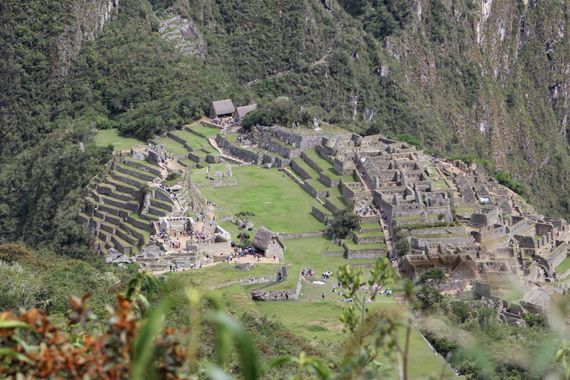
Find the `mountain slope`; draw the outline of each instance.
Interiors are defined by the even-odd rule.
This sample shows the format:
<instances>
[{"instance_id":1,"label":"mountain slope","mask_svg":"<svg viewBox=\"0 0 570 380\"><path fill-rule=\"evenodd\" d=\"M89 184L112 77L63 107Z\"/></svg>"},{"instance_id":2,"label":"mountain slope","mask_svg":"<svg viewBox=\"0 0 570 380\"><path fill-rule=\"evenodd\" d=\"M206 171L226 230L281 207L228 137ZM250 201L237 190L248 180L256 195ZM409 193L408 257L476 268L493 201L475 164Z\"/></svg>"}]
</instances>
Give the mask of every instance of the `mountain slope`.
<instances>
[{"instance_id":1,"label":"mountain slope","mask_svg":"<svg viewBox=\"0 0 570 380\"><path fill-rule=\"evenodd\" d=\"M426 149L443 156L473 155L493 170L508 173L528 186L527 196L546 213L570 214L570 158L568 140L568 93L569 83L568 10L565 1L550 2L491 0L255 0L246 2L235 0L114 0L52 2L37 0L24 4L13 0L0 4L2 56L0 155L0 242L21 239L35 245L50 241L64 215L71 215L80 190L109 154L90 145L93 128L117 127L121 132L144 139L187 122L204 113L210 99L230 97L239 105L254 100L262 106L276 97L287 96L307 114L359 132L380 131L389 135L407 134L419 138ZM58 238L58 246L81 244L82 237L65 227Z\"/></svg>"},{"instance_id":2,"label":"mountain slope","mask_svg":"<svg viewBox=\"0 0 570 380\"><path fill-rule=\"evenodd\" d=\"M173 7L186 17L191 17L205 35L208 43L208 59L223 62L233 75L253 89L259 98L287 95L300 105L317 107L315 112L324 119L363 130L373 126L387 133L406 133L419 136L426 147L441 155L474 153L488 162L492 168L513 173L514 177L530 185L530 195L538 205L551 211L570 212L566 194L570 185L570 163L568 145L568 103L570 50L567 35L569 16L566 2L514 2L509 1L373 0L243 2L227 0L209 2L197 1L175 1Z\"/></svg>"}]
</instances>

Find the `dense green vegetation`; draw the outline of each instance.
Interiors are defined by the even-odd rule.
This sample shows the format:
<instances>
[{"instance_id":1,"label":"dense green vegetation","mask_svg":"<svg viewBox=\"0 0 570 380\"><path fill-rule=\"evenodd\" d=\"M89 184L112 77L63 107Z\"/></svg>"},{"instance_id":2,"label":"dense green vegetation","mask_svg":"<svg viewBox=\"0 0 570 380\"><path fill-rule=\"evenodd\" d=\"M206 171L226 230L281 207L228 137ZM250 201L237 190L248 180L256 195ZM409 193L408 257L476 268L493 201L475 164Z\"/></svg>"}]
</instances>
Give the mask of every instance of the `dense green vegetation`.
<instances>
[{"instance_id":1,"label":"dense green vegetation","mask_svg":"<svg viewBox=\"0 0 570 380\"><path fill-rule=\"evenodd\" d=\"M49 314L59 317L63 316L68 309L68 301L70 296L81 296L87 293L91 294L90 304L96 315L106 315L106 306L114 302L114 295L136 271L135 267L121 270L106 264L100 259L80 260L65 258L53 254L47 251L34 252L23 246L15 244L0 244L0 310L16 310L20 308L28 309L35 307L45 310Z\"/></svg>"},{"instance_id":2,"label":"dense green vegetation","mask_svg":"<svg viewBox=\"0 0 570 380\"><path fill-rule=\"evenodd\" d=\"M534 315L525 315L526 326L505 325L495 318L496 310L488 305L475 300L460 300L442 296L434 288L439 278L438 273L433 271L420 280L421 285L417 292L421 308L431 316L424 320L421 327L425 335L438 352L447 357L450 364L467 378L512 379L541 379L551 368L557 338L555 333L549 329L544 318ZM472 339L472 343L467 343L465 339ZM461 340L460 336L469 337Z\"/></svg>"},{"instance_id":3,"label":"dense green vegetation","mask_svg":"<svg viewBox=\"0 0 570 380\"><path fill-rule=\"evenodd\" d=\"M162 1L128 0L121 2L117 13L94 41L83 41L79 54L62 53L72 42L75 29L71 0L54 4L36 0L28 4L12 1L2 5L0 40L5 52L0 59L3 75L1 98L0 164L2 168L0 196L0 241L22 239L32 244L43 243L53 230L52 223L76 206L72 199L104 160L104 152L89 147L93 128L116 128L120 133L144 140L160 132L176 128L203 114L210 99L231 97L237 105L256 100L261 109L248 117L247 125L271 123L306 125L316 117L356 131L383 132L439 154L468 154L489 159L491 166L510 175L508 182L519 191L521 182L528 189L524 193L546 213L570 213L570 204L567 198L570 159L557 125L562 118L564 101L551 101L545 84L557 82L556 69L563 60L564 40L545 58L542 48L551 31L541 26L544 20L558 20L564 13L557 3L538 3L527 9L525 28L536 30L520 49L517 60L511 62L510 72L497 80L488 77L499 63L479 59L473 21L480 10L473 1L459 2L457 20L444 2L434 1L422 10L421 20L408 2L396 0L345 0L324 4L314 0L253 3L230 0L176 0ZM161 20L174 14L191 17L207 47L203 55L184 55L158 33ZM79 176L50 185L35 186L54 163L62 173L81 172ZM434 61L426 83L414 79L425 75L424 61ZM506 3L499 6L503 19L522 8L509 10ZM501 47L505 54L514 55L514 44L508 40ZM83 158L58 160L63 149ZM32 208L24 198L44 201ZM45 149L49 141L58 141L59 148ZM513 31L521 29L520 20L513 18ZM30 226L41 220L43 233ZM86 150L77 149L82 141ZM481 113L488 119L480 123Z\"/></svg>"}]
</instances>

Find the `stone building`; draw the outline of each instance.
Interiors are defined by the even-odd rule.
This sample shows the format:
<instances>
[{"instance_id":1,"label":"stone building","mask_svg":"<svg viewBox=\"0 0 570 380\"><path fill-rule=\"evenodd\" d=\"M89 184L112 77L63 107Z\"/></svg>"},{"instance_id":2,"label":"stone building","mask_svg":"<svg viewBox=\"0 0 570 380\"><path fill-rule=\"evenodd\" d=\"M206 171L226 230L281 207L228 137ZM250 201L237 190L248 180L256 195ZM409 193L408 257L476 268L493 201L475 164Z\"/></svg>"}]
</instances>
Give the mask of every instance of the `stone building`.
<instances>
[{"instance_id":1,"label":"stone building","mask_svg":"<svg viewBox=\"0 0 570 380\"><path fill-rule=\"evenodd\" d=\"M264 256L269 257L275 256L280 259L284 256L283 255L284 247L277 234L262 226L257 232L252 242L253 247L254 247L262 252Z\"/></svg>"},{"instance_id":2,"label":"stone building","mask_svg":"<svg viewBox=\"0 0 570 380\"><path fill-rule=\"evenodd\" d=\"M257 108L257 104L251 104L249 105L237 107L233 115L234 120L238 123L241 123L246 115L251 112L255 111Z\"/></svg>"},{"instance_id":3,"label":"stone building","mask_svg":"<svg viewBox=\"0 0 570 380\"><path fill-rule=\"evenodd\" d=\"M212 118L219 118L232 117L236 109L231 99L226 99L222 100L213 101L210 105L208 114Z\"/></svg>"}]
</instances>

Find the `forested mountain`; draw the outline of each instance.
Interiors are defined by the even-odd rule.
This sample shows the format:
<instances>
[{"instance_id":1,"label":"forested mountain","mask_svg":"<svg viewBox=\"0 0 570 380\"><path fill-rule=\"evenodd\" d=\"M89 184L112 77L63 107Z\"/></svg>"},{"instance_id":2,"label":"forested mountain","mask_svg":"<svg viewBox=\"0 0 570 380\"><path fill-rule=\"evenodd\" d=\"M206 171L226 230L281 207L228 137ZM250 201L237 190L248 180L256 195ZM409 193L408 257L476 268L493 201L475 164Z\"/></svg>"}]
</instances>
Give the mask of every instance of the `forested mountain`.
<instances>
[{"instance_id":1,"label":"forested mountain","mask_svg":"<svg viewBox=\"0 0 570 380\"><path fill-rule=\"evenodd\" d=\"M444 0L279 0L260 1L216 0L69 0L61 1L37 0L26 2L11 0L0 3L0 75L0 241L22 240L33 245L47 244L72 256L84 253L85 234L73 225L73 211L82 188L110 156L109 150L96 148L89 142L95 128L117 128L124 134L146 139L164 130L173 129L203 114L210 99L230 97L239 105L254 100L263 106L284 95L293 103L289 111L319 118L359 132L380 131L389 135L405 134L419 138L424 148L443 156L473 156L501 175L508 173L526 186L526 195L540 211L570 216L570 162L568 130L569 49L568 40L569 13L566 1Z\"/></svg>"}]
</instances>

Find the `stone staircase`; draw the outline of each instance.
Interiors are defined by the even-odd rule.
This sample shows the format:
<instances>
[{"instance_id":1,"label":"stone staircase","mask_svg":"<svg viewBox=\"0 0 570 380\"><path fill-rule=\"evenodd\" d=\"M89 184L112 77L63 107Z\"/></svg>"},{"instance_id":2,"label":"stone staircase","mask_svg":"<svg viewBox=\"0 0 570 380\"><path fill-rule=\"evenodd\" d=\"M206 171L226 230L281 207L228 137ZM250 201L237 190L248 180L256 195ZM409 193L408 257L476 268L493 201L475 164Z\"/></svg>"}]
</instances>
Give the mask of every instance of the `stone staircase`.
<instances>
[{"instance_id":1,"label":"stone staircase","mask_svg":"<svg viewBox=\"0 0 570 380\"><path fill-rule=\"evenodd\" d=\"M112 247L124 254L131 255L136 253L143 245L147 243L154 228L152 223L158 221L159 217L167 215L173 211L174 205L168 193L151 185L156 178L162 178L165 174L165 170L158 166L142 160L136 160L132 158L117 157L108 164L103 172L93 180L83 193L84 204L77 218L80 223L88 228L92 237L92 245L98 253L104 254ZM149 199L148 212L141 215L140 211L145 193Z\"/></svg>"}]
</instances>

